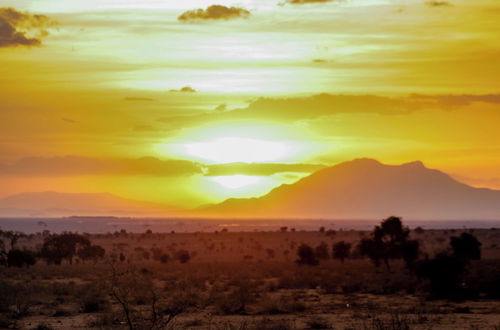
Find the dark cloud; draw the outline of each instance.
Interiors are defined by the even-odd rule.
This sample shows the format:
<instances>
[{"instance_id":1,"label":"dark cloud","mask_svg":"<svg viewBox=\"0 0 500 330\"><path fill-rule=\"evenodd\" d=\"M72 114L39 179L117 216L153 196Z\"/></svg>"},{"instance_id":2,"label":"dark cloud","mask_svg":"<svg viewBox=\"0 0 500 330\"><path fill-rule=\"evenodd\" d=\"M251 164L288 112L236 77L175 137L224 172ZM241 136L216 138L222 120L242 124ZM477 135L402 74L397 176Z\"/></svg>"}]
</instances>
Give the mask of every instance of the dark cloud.
<instances>
[{"instance_id":1,"label":"dark cloud","mask_svg":"<svg viewBox=\"0 0 500 330\"><path fill-rule=\"evenodd\" d=\"M242 8L236 7L228 7L220 5L212 5L205 9L199 9L187 11L182 14L178 17L178 20L184 22L192 22L202 20L226 20L238 18L246 18L250 16L250 11Z\"/></svg>"},{"instance_id":2,"label":"dark cloud","mask_svg":"<svg viewBox=\"0 0 500 330\"><path fill-rule=\"evenodd\" d=\"M221 104L219 105L215 108L215 112L216 111L222 112L228 110L227 105L228 104Z\"/></svg>"},{"instance_id":3,"label":"dark cloud","mask_svg":"<svg viewBox=\"0 0 500 330\"><path fill-rule=\"evenodd\" d=\"M470 94L454 95L431 95L413 94L409 97L416 100L434 101L439 105L445 107L453 107L466 106L476 102L495 104L500 104L500 94L494 94L474 95Z\"/></svg>"},{"instance_id":4,"label":"dark cloud","mask_svg":"<svg viewBox=\"0 0 500 330\"><path fill-rule=\"evenodd\" d=\"M0 175L44 176L68 176L91 175L110 175L114 176L137 175L164 176L175 176L201 174L202 172L201 165L193 162L182 160L163 160L152 157L147 157L135 159L123 158L96 158L76 156L66 156L62 157L30 157L21 159L11 164L0 164Z\"/></svg>"},{"instance_id":5,"label":"dark cloud","mask_svg":"<svg viewBox=\"0 0 500 330\"><path fill-rule=\"evenodd\" d=\"M0 47L33 46L40 46L42 43L42 39L48 35L48 31L47 29L55 24L50 18L44 15L33 15L28 13L20 12L13 8L0 8Z\"/></svg>"},{"instance_id":6,"label":"dark cloud","mask_svg":"<svg viewBox=\"0 0 500 330\"><path fill-rule=\"evenodd\" d=\"M151 98L139 97L127 97L123 99L126 101L153 101L155 100Z\"/></svg>"},{"instance_id":7,"label":"dark cloud","mask_svg":"<svg viewBox=\"0 0 500 330\"><path fill-rule=\"evenodd\" d=\"M171 89L170 92L174 92L189 93L193 93L198 92L195 89L189 86L185 86L180 89Z\"/></svg>"},{"instance_id":8,"label":"dark cloud","mask_svg":"<svg viewBox=\"0 0 500 330\"><path fill-rule=\"evenodd\" d=\"M458 107L464 107L474 102L480 102L494 104L500 104L500 94L482 95L423 95L417 94L401 97L390 97L371 95L353 95L331 94L324 93L305 97L273 98L268 97L258 98L252 101L245 107L226 109L220 106L219 111L208 111L204 113L192 115L182 115L157 118L164 130L176 129L180 127L192 127L203 123L220 121L264 119L281 121L286 120L290 122L315 119L343 114L368 114L372 113L382 115L405 115L424 110L453 110Z\"/></svg>"},{"instance_id":9,"label":"dark cloud","mask_svg":"<svg viewBox=\"0 0 500 330\"><path fill-rule=\"evenodd\" d=\"M446 7L451 6L451 3L447 1L443 1L431 0L426 2L426 5L430 7Z\"/></svg>"},{"instance_id":10,"label":"dark cloud","mask_svg":"<svg viewBox=\"0 0 500 330\"><path fill-rule=\"evenodd\" d=\"M422 108L426 102L370 95L351 95L329 94L324 93L307 97L285 98L260 98L253 102L246 108L237 111L268 116L295 119L320 117L342 113L376 113L388 115L394 115L411 113Z\"/></svg>"},{"instance_id":11,"label":"dark cloud","mask_svg":"<svg viewBox=\"0 0 500 330\"><path fill-rule=\"evenodd\" d=\"M65 122L71 124L73 124L78 123L76 121L72 119L66 118L62 117L64 118L60 118Z\"/></svg>"},{"instance_id":12,"label":"dark cloud","mask_svg":"<svg viewBox=\"0 0 500 330\"><path fill-rule=\"evenodd\" d=\"M220 164L207 166L206 176L219 176L240 174L247 175L258 175L265 176L280 173L312 173L325 167L326 166L315 164L291 164L269 163L231 163L227 164Z\"/></svg>"}]
</instances>

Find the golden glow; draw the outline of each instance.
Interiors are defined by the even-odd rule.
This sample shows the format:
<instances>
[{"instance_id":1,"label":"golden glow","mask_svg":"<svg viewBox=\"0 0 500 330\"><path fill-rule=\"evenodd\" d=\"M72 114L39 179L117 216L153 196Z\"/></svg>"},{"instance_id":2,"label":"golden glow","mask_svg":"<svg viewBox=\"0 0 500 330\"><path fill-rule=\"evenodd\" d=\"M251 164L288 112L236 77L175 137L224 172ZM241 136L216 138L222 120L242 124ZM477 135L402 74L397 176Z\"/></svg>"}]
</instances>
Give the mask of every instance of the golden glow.
<instances>
[{"instance_id":1,"label":"golden glow","mask_svg":"<svg viewBox=\"0 0 500 330\"><path fill-rule=\"evenodd\" d=\"M243 7L251 12L249 19L204 21L193 25L176 20L183 11L206 7L214 3L203 0L170 1L82 0L0 0L0 8L13 6L19 11L45 15L60 23L42 40L43 47L0 47L0 168L26 158L17 174L5 175L0 171L0 197L29 190L54 190L68 192L108 192L130 198L191 207L232 197L258 196L283 183L311 174L305 169L289 174L285 165L331 165L357 157L368 157L395 164L416 160L447 172L468 184L500 189L499 83L500 53L498 21L499 0L452 0L449 5L432 6L433 2L421 0L393 1L387 0L321 1L303 5L277 5L281 1L258 0L220 0L217 4ZM58 165L58 158L70 155L93 159L84 174L63 175L43 168ZM447 98L422 107L406 108L402 105L414 93L425 95L490 95L489 100L458 99L447 103ZM330 104L319 97L316 103L304 103L300 101L322 93L352 96L372 95L381 98L368 102L358 100ZM267 172L209 172L211 164L250 163ZM120 168L122 173L86 173L99 168L105 158L127 160ZM175 166L161 163L172 159L186 161ZM191 86L197 92L183 93L178 90ZM136 161L144 157L155 157L153 161ZM45 157L49 160L41 167L38 162Z\"/></svg>"},{"instance_id":2,"label":"golden glow","mask_svg":"<svg viewBox=\"0 0 500 330\"><path fill-rule=\"evenodd\" d=\"M284 142L278 142L244 138L234 137L223 137L211 141L196 143L189 143L185 145L186 153L192 156L216 163L250 162L267 162L278 161L284 158L289 154L291 147Z\"/></svg>"},{"instance_id":3,"label":"golden glow","mask_svg":"<svg viewBox=\"0 0 500 330\"><path fill-rule=\"evenodd\" d=\"M221 176L210 178L215 182L226 188L231 189L237 189L251 185L259 184L263 179L257 176L239 175L232 175L230 176Z\"/></svg>"}]
</instances>

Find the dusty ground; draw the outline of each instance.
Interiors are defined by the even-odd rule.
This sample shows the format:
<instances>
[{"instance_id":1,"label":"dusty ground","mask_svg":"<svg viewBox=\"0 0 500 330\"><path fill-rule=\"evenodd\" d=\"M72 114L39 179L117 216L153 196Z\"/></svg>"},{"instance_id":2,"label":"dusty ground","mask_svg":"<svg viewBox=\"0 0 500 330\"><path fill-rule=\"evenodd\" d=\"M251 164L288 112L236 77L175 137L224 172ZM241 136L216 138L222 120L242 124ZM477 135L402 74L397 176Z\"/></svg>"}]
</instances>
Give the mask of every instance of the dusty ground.
<instances>
[{"instance_id":1,"label":"dusty ground","mask_svg":"<svg viewBox=\"0 0 500 330\"><path fill-rule=\"evenodd\" d=\"M126 329L121 306L110 296L109 279L112 269L133 270L149 279L165 301L175 299L188 291L193 303L168 325L172 329L431 329L500 329L500 301L481 295L471 300L460 302L426 299L425 284L406 270L400 262L394 262L390 270L375 267L366 259L355 258L343 264L336 260L324 260L317 267L300 266L295 264L297 246L303 242L315 247L323 241L329 245L342 240L355 244L370 233L354 231L319 232L232 232L175 234L122 234L90 235L91 243L101 245L106 249L107 258L96 263L75 261L74 265L48 266L40 260L34 267L26 269L0 268L0 278L26 286L16 299L29 305L27 312L12 319L11 328L30 329ZM489 276L500 282L500 230L483 229L471 231L482 243L483 260L472 264L466 279L472 286ZM419 240L425 256L447 249L450 236L461 234L462 230L427 230L421 233L412 232L412 237ZM19 242L20 247L39 248L43 241L43 236L35 235ZM190 252L191 260L184 265L172 258L181 248ZM85 312L83 307L88 299L102 300L96 311ZM154 259L152 249L159 249L170 257L166 264ZM134 309L148 311L148 297L133 301ZM133 294L145 294L149 284L140 282ZM0 314L0 328L10 326L1 319L11 317L8 313ZM241 301L246 302L243 309L234 311L230 308ZM125 259L120 263L119 254L124 254ZM86 298L89 293L98 298Z\"/></svg>"}]
</instances>

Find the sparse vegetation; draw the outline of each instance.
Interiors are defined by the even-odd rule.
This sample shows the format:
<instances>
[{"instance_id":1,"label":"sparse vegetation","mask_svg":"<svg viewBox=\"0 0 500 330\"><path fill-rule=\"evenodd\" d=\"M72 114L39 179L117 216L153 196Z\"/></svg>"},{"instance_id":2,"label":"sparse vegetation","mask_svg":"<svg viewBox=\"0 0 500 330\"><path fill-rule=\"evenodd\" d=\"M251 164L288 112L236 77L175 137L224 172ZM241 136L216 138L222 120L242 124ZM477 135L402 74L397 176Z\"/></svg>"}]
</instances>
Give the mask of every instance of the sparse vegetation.
<instances>
[{"instance_id":1,"label":"sparse vegetation","mask_svg":"<svg viewBox=\"0 0 500 330\"><path fill-rule=\"evenodd\" d=\"M138 234L120 231L115 233L87 235L69 233L2 236L0 247L5 261L0 269L0 327L59 328L69 322L88 328L147 329L179 328L224 329L426 329L435 324L444 329L455 313L484 324L476 306L487 306L489 313L500 306L500 272L498 251L490 242L499 238L493 230L463 231L443 231L427 229L415 239L398 217L385 220L370 233L346 230L305 232L280 229L274 232L237 233L230 232L181 234L146 232ZM376 268L377 262L389 266ZM436 238L444 238L438 244Z\"/></svg>"}]
</instances>

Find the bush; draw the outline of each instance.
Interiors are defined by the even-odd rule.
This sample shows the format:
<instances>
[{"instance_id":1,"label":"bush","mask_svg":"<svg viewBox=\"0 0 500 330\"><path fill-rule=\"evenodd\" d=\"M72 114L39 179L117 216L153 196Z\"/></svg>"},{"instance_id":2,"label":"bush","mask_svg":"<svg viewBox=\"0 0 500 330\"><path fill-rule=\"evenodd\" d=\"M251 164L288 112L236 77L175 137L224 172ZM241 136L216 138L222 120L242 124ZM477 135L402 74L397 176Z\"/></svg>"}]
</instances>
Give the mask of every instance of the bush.
<instances>
[{"instance_id":1,"label":"bush","mask_svg":"<svg viewBox=\"0 0 500 330\"><path fill-rule=\"evenodd\" d=\"M319 264L318 258L317 260L314 250L308 245L306 244L301 244L298 249L297 252L298 258L296 262L300 265L304 265L315 266Z\"/></svg>"}]
</instances>

